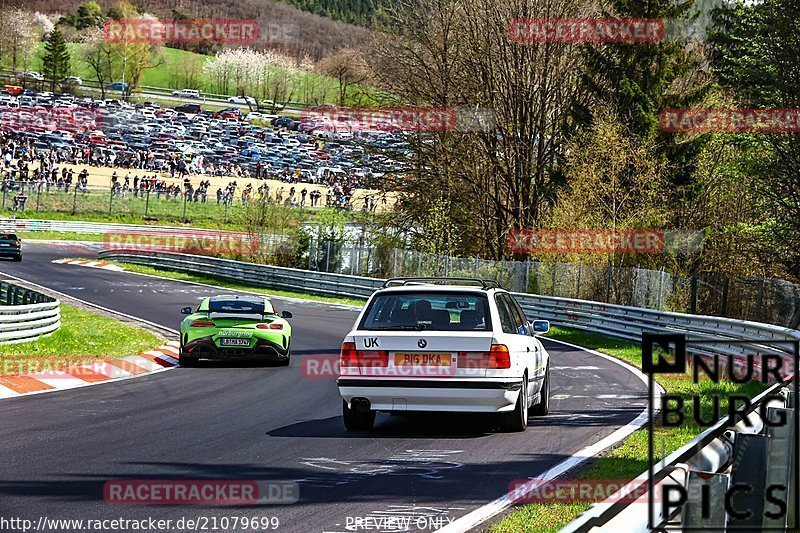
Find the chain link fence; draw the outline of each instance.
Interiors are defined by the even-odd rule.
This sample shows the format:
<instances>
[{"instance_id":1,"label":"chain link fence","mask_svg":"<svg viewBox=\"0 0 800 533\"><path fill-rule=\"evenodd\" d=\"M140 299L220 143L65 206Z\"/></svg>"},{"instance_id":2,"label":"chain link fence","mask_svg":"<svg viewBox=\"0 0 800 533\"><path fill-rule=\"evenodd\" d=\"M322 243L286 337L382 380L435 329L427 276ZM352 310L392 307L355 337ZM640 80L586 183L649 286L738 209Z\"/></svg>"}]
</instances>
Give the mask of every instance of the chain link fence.
<instances>
[{"instance_id":1,"label":"chain link fence","mask_svg":"<svg viewBox=\"0 0 800 533\"><path fill-rule=\"evenodd\" d=\"M37 181L21 181L3 180L0 184L0 211L7 213L64 213L74 215L88 215L95 217L152 219L174 222L221 222L228 223L237 221L245 203L241 199L241 194L231 195L216 194L216 188L205 191L194 189L189 190L176 186L169 188L159 186L153 187L130 189L119 186L112 188L96 188L80 185L78 181L71 183L49 183ZM248 203L258 200L258 191L253 191Z\"/></svg>"}]
</instances>

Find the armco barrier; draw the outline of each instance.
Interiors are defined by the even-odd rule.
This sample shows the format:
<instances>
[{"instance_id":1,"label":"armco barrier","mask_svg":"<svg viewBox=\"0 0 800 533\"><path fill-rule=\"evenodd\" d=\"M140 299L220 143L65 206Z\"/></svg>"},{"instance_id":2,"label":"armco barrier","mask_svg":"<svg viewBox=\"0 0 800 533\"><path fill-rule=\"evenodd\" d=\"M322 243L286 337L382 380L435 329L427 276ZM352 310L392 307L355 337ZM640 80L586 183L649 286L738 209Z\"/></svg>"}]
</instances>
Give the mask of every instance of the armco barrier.
<instances>
[{"instance_id":1,"label":"armco barrier","mask_svg":"<svg viewBox=\"0 0 800 533\"><path fill-rule=\"evenodd\" d=\"M340 296L365 299L382 285L383 281L378 279L270 266L203 256L172 253L150 252L142 251L111 250L98 253L101 259L114 260L208 276L250 284L256 286L312 293L328 296Z\"/></svg>"},{"instance_id":2,"label":"armco barrier","mask_svg":"<svg viewBox=\"0 0 800 533\"><path fill-rule=\"evenodd\" d=\"M714 344L688 345L690 352L700 355L722 354L736 356L758 353L773 353L788 359L790 353L786 347L763 344L767 342L792 341L800 339L800 332L778 326L717 317L700 316L522 293L514 293L527 315L532 318L548 319L555 325L565 326L639 342L643 332L668 332L685 334L693 339L716 340ZM101 258L115 260L232 280L263 287L306 292L329 296L340 296L365 299L383 284L381 279L270 266L203 256L156 252L113 250L99 253ZM732 340L749 342L725 343Z\"/></svg>"},{"instance_id":3,"label":"armco barrier","mask_svg":"<svg viewBox=\"0 0 800 533\"><path fill-rule=\"evenodd\" d=\"M229 247L234 249L237 244L251 243L256 235L246 232L174 226L144 225L58 220L18 219L0 219L0 232L42 232L105 235L109 236L107 243L118 248L124 247L126 242L128 246L139 237L144 237L140 241L142 247L164 247L175 242L168 239L197 240L218 239ZM259 234L259 245L278 245L288 241L288 236L277 234Z\"/></svg>"},{"instance_id":4,"label":"armco barrier","mask_svg":"<svg viewBox=\"0 0 800 533\"><path fill-rule=\"evenodd\" d=\"M62 220L14 219L0 219L0 232L20 232L24 231L37 232L48 232L61 233L66 232L82 234L103 234L110 233L140 235L165 235L174 234L185 235L189 232L194 235L201 236L212 236L232 233L221 230L190 228L175 226L140 225Z\"/></svg>"},{"instance_id":5,"label":"armco barrier","mask_svg":"<svg viewBox=\"0 0 800 533\"><path fill-rule=\"evenodd\" d=\"M743 354L778 354L790 368L800 337L800 332L779 326L724 318L683 314L579 300L549 297L532 294L514 293L529 318L549 319L553 324L639 342L643 332L683 334L689 339L687 350L697 356L731 355L737 363L743 360ZM747 438L770 438L784 446L767 458L766 476L779 476L784 483L795 482L785 460L794 442L786 435L770 434L770 429L761 418L760 405L766 401L771 409L783 409L793 418L796 400L783 383L777 383L752 401L747 424L741 422L733 427L726 427L724 419L661 461L654 470L653 478L656 488L666 484L677 484L695 491L713 474L727 476L725 483L731 480L730 468L741 440ZM285 268L199 256L168 253L116 250L99 253L101 258L238 281L258 286L364 299L382 285L384 280L371 278ZM600 531L648 531L648 505L620 500L614 495L606 502L595 504L564 529L569 532ZM689 506L683 506L677 516L684 524L694 524L699 519ZM656 515L651 518L654 525L661 526L677 517ZM794 518L798 510L789 502L789 526L795 526ZM766 399L779 392L784 402ZM636 479L646 484L648 472ZM709 526L709 521L699 520L700 526ZM722 506L718 500L711 505Z\"/></svg>"},{"instance_id":6,"label":"armco barrier","mask_svg":"<svg viewBox=\"0 0 800 533\"><path fill-rule=\"evenodd\" d=\"M5 281L0 281L0 344L9 344L32 341L44 336L50 335L60 327L60 301L33 290Z\"/></svg>"},{"instance_id":7,"label":"armco barrier","mask_svg":"<svg viewBox=\"0 0 800 533\"><path fill-rule=\"evenodd\" d=\"M723 504L724 494L740 470L749 472L747 463L761 464L765 467L748 481L756 485L759 477L766 481L765 486L778 485L789 487L796 483L794 469L790 468L793 442L791 437L794 421L796 400L785 383L776 383L752 400L752 407L747 416L733 427L726 427L727 417L666 457L653 468L653 483L656 494L662 494L666 485L679 486L689 494L698 494L707 486L711 506L717 509L704 518L696 501L673 509L668 516L664 515L660 501L654 502L651 525L660 530L680 531L682 527L694 531L725 531L727 522ZM633 502L627 501L616 493L605 501L593 505L563 529L561 533L572 533L624 531L634 533L642 533L653 530L648 527L649 493L637 491L641 496ZM788 510L784 516L764 520L760 525L750 530L760 530L767 527L785 530L796 530L796 506L791 490L786 501ZM765 412L771 421L776 419L778 410L783 411L787 418L787 423L781 427L769 426L761 415ZM758 457L758 446L753 446L752 439L771 440L770 453ZM629 484L628 490L641 485L646 490L649 472L645 472Z\"/></svg>"}]
</instances>

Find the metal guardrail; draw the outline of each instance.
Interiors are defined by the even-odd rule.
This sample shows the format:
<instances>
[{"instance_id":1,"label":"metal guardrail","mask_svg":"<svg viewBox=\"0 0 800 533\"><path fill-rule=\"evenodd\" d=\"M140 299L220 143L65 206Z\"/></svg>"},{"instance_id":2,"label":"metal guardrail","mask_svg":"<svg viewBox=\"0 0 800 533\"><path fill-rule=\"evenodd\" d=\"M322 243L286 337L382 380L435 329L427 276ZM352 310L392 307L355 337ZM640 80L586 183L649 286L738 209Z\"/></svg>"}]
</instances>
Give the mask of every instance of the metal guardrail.
<instances>
[{"instance_id":1,"label":"metal guardrail","mask_svg":"<svg viewBox=\"0 0 800 533\"><path fill-rule=\"evenodd\" d=\"M689 352L704 356L716 354L736 356L769 353L791 360L789 348L777 347L765 343L800 340L800 332L779 326L718 317L692 315L579 300L542 296L525 293L513 293L529 317L548 319L554 324L639 342L643 332L667 332L684 334L693 339L711 340L719 342L688 345ZM140 251L112 250L99 253L102 258L238 281L256 286L313 293L323 295L366 299L384 283L382 279L271 266L203 256Z\"/></svg>"},{"instance_id":2,"label":"metal guardrail","mask_svg":"<svg viewBox=\"0 0 800 533\"><path fill-rule=\"evenodd\" d=\"M693 315L523 293L514 293L528 317L548 319L555 324L638 342L647 332L683 334L688 338L687 351L701 357L727 354L740 364L747 355L770 354L782 357L785 367L792 368L794 347L800 339L800 331L772 325L717 317ZM771 439L777 438L786 445L770 457L770 476L789 476L789 468L775 462L785 461L790 439L787 435L775 435L761 418L760 404L768 401L770 409L792 409L793 401L780 382L754 399L748 417L750 425L740 422L734 428L725 427L726 418L662 460L653 472L658 488L665 484L678 484L690 490L707 482L705 473L718 473L737 468L734 459L744 435L755 439L765 430ZM300 270L192 255L138 251L115 250L100 252L101 258L238 281L252 285L327 295L365 299L384 284L382 279ZM567 527L565 531L648 531L648 506L623 502L595 504ZM679 518L687 524L699 521L696 509L685 505ZM652 516L652 523L660 525L676 517ZM797 510L790 504L789 519L792 524ZM783 404L769 397L778 392L784 400ZM647 482L646 472L634 481ZM703 526L710 527L709 522L700 520Z\"/></svg>"},{"instance_id":3,"label":"metal guardrail","mask_svg":"<svg viewBox=\"0 0 800 533\"><path fill-rule=\"evenodd\" d=\"M365 299L381 286L384 281L378 279L263 265L196 255L141 251L107 250L99 253L100 258L110 260L119 260L125 262L236 281L256 286L295 291L299 291L328 296L340 296L359 299Z\"/></svg>"},{"instance_id":4,"label":"metal guardrail","mask_svg":"<svg viewBox=\"0 0 800 533\"><path fill-rule=\"evenodd\" d=\"M776 485L791 487L796 483L790 457L793 444L792 437L795 424L795 399L784 381L775 384L754 398L745 418L732 427L726 427L726 417L656 464L653 473L654 496L648 490L648 471L642 474L628 484L625 490L641 496L626 500L621 492L611 495L606 501L595 504L562 529L560 533L574 533L624 531L634 533L643 533L652 530L649 525L660 530L725 531L727 523L726 506L721 505L726 492L743 472L754 485L765 480L765 486ZM711 516L702 516L699 503L693 501L678 507L673 507L667 516L660 501L668 485L698 496L707 486ZM789 490L785 502L787 506L785 516L767 519L761 516L753 518L762 523L750 530L760 530L765 527L796 530L796 500ZM779 418L779 410L787 418L784 425L771 425L767 422ZM762 447L761 455L753 440L770 440L770 447ZM755 493L748 496L749 502L764 498L764 493ZM653 498L652 514L648 523L649 504L647 498ZM757 467L757 473L753 473L752 466Z\"/></svg>"},{"instance_id":5,"label":"metal guardrail","mask_svg":"<svg viewBox=\"0 0 800 533\"><path fill-rule=\"evenodd\" d=\"M60 327L60 301L38 292L7 281L0 281L0 344L9 344L32 341L44 336L50 335Z\"/></svg>"},{"instance_id":6,"label":"metal guardrail","mask_svg":"<svg viewBox=\"0 0 800 533\"><path fill-rule=\"evenodd\" d=\"M159 235L177 235L184 236L189 235L201 237L240 235L247 235L246 233L209 229L192 228L173 226L122 224L65 220L11 219L0 219L0 232L19 232L26 231L35 232L39 231L59 233L100 234Z\"/></svg>"},{"instance_id":7,"label":"metal guardrail","mask_svg":"<svg viewBox=\"0 0 800 533\"><path fill-rule=\"evenodd\" d=\"M641 341L642 333L673 333L686 335L691 339L702 340L702 343L688 343L687 350L691 353L703 356L718 354L738 357L750 354L772 354L780 356L788 363L792 363L792 352L786 343L800 340L800 332L785 327L720 317L693 315L580 300L544 296L522 293L514 293L525 311L530 315L548 319L554 324L637 342ZM741 344L742 339L750 342ZM769 343L783 343L776 346ZM731 344L725 341L738 341Z\"/></svg>"}]
</instances>

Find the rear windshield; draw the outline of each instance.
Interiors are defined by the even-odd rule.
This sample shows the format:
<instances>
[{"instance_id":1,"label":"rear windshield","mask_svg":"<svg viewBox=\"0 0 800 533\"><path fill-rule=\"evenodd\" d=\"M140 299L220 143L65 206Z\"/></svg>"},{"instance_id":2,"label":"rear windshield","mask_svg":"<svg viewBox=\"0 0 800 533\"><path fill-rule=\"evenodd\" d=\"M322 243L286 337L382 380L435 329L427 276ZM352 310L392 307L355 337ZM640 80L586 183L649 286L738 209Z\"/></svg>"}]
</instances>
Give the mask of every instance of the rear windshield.
<instances>
[{"instance_id":1,"label":"rear windshield","mask_svg":"<svg viewBox=\"0 0 800 533\"><path fill-rule=\"evenodd\" d=\"M0 234L0 240L12 240L14 241L19 240L16 234Z\"/></svg>"},{"instance_id":2,"label":"rear windshield","mask_svg":"<svg viewBox=\"0 0 800 533\"><path fill-rule=\"evenodd\" d=\"M441 292L395 292L376 296L371 302L359 326L360 330L418 330L441 331L491 331L491 325L487 298L484 294Z\"/></svg>"},{"instance_id":3,"label":"rear windshield","mask_svg":"<svg viewBox=\"0 0 800 533\"><path fill-rule=\"evenodd\" d=\"M241 313L253 313L264 314L265 308L263 301L239 300L211 300L209 303L209 312L226 313L224 312Z\"/></svg>"}]
</instances>

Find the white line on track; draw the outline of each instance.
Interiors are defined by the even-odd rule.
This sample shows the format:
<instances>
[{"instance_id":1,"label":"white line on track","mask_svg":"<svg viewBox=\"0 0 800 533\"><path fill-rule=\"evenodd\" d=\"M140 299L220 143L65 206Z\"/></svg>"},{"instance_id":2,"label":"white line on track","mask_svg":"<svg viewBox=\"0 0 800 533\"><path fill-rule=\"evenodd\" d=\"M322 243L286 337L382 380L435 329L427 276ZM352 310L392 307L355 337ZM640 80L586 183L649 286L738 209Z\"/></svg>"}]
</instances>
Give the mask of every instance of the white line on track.
<instances>
[{"instance_id":1,"label":"white line on track","mask_svg":"<svg viewBox=\"0 0 800 533\"><path fill-rule=\"evenodd\" d=\"M585 463L607 449L617 444L645 425L648 415L646 407L636 418L599 441L584 448L540 475L536 473L536 480L541 484L561 476ZM444 533L459 533L469 531L496 516L515 504L514 493L508 492L493 501L470 512L437 531ZM545 340L590 353L623 367L647 385L647 377L639 369L625 362L603 353L560 340L546 338ZM99 309L168 330L162 326L90 303L11 275L4 275L79 301ZM227 288L209 284L134 272L124 271L126 273L189 284L204 286L217 289L252 294L260 294L242 290ZM308 303L313 303L354 310L360 307L297 298L274 296L279 299ZM657 389L654 394L654 402L657 403L664 391L657 382ZM155 372L170 370L169 367ZM130 379L136 376L129 377L115 380Z\"/></svg>"},{"instance_id":2,"label":"white line on track","mask_svg":"<svg viewBox=\"0 0 800 533\"><path fill-rule=\"evenodd\" d=\"M572 470L593 458L606 449L620 442L642 427L647 423L648 411L646 407L634 420L595 443L582 449L563 461L555 465L544 473L535 475L539 485L543 484ZM470 531L496 516L515 504L515 493L510 491L491 502L455 520L446 526L436 531L443 533L458 533ZM647 385L647 376L635 367L625 362L603 353L560 340L545 338L546 340L584 351L617 364L628 370ZM657 389L654 394L654 402L658 402L664 391L662 387L656 383Z\"/></svg>"}]
</instances>

